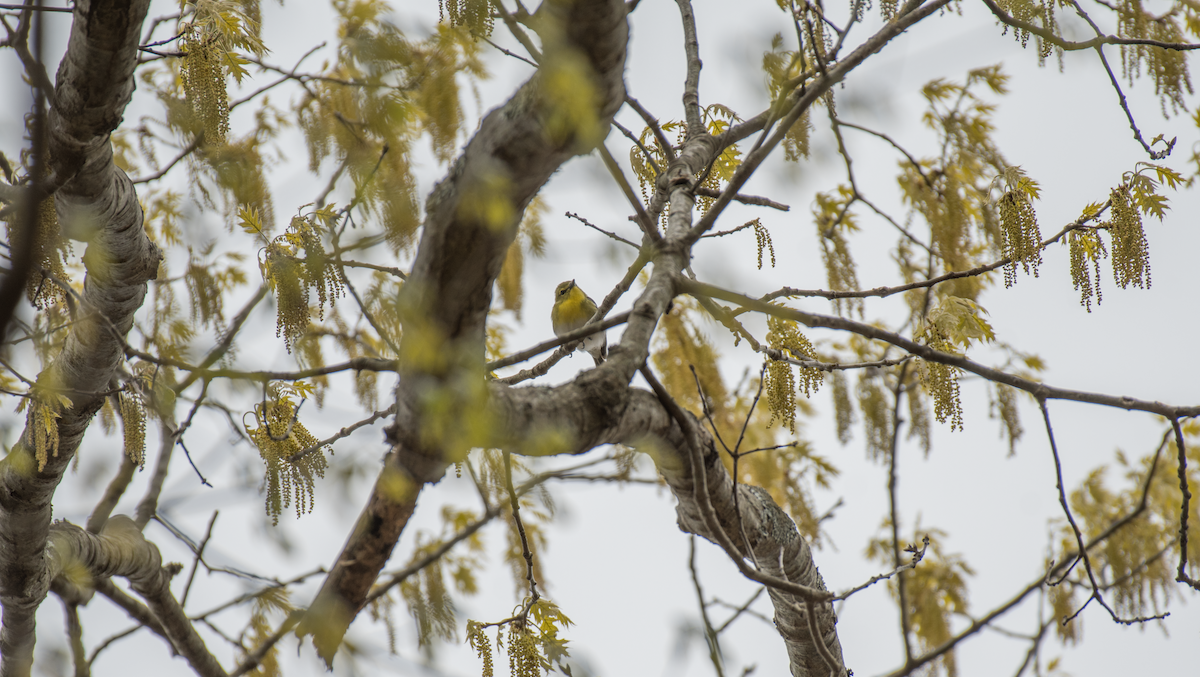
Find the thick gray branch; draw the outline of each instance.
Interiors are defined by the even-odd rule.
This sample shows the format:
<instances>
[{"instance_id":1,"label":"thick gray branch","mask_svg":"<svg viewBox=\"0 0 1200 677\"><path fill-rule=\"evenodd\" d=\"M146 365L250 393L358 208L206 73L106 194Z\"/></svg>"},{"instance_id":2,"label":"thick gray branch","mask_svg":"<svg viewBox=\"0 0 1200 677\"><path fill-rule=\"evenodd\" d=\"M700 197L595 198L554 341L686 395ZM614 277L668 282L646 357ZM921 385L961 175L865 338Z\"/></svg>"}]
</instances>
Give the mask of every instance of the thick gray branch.
<instances>
[{"instance_id":1,"label":"thick gray branch","mask_svg":"<svg viewBox=\"0 0 1200 677\"><path fill-rule=\"evenodd\" d=\"M61 222L72 237L90 241L83 259L88 272L80 308L81 321L74 325L61 354L37 380L41 388L68 396L71 402L58 419L59 447L41 468L32 454L38 432L28 424L16 448L0 464L0 601L4 606L3 629L0 633L0 676L28 674L34 642L34 615L50 586L43 556L50 522L52 496L84 433L123 358L121 337L129 330L146 292L146 281L155 277L161 255L144 233L141 210L128 177L113 164L109 134L118 125L133 90L139 31L149 6L148 0L81 0L76 3L68 47L57 76L56 105L48 117L52 183L58 186L56 204Z\"/></svg>"},{"instance_id":2,"label":"thick gray branch","mask_svg":"<svg viewBox=\"0 0 1200 677\"><path fill-rule=\"evenodd\" d=\"M487 115L467 147L429 197L418 252L400 300L404 328L396 403L396 423L388 429L394 447L358 522L297 632L312 635L322 657L330 663L345 631L359 610L411 515L422 485L441 479L451 454L423 433L424 407L431 392L451 393L466 373L482 378L485 326L493 287L526 206L555 171L572 156L588 152L602 139L625 96L623 77L628 31L625 4L619 0L578 0L574 2L547 2L539 11L543 56L539 70L507 103ZM595 119L579 120L555 99L564 93L544 84L566 74L578 85L568 96L590 98ZM424 342L436 342L441 363L410 359Z\"/></svg>"},{"instance_id":3,"label":"thick gray branch","mask_svg":"<svg viewBox=\"0 0 1200 677\"><path fill-rule=\"evenodd\" d=\"M62 576L78 581L96 577L122 576L129 579L133 588L144 600L175 649L187 660L195 672L203 677L224 677L226 673L206 646L170 591L170 581L175 571L163 567L158 547L145 540L138 525L127 516L119 515L109 520L98 536L72 524L60 522L51 527L50 544L47 550L48 573L51 577Z\"/></svg>"},{"instance_id":4,"label":"thick gray branch","mask_svg":"<svg viewBox=\"0 0 1200 677\"><path fill-rule=\"evenodd\" d=\"M717 543L718 537L707 528L695 492L696 478L693 474L686 437L653 393L627 387L616 392L595 370L559 387L507 388L496 384L492 388L493 411L511 439L495 441L500 445L511 444L515 453L529 452L519 444L522 439L544 439L550 434L566 441L566 448L544 449L543 453L578 454L605 443L629 444L650 455L679 503L677 507L679 529ZM751 550L738 553L757 565L762 574L814 590L826 590L808 546L787 514L760 488L735 483L723 465L710 434L697 425L708 498L721 529L737 544L746 543ZM829 675L829 669L812 641L802 596L770 588L777 627L786 644L794 675ZM835 627L836 618L829 603L816 603L816 620L821 638L829 652L841 660L841 650Z\"/></svg>"}]
</instances>

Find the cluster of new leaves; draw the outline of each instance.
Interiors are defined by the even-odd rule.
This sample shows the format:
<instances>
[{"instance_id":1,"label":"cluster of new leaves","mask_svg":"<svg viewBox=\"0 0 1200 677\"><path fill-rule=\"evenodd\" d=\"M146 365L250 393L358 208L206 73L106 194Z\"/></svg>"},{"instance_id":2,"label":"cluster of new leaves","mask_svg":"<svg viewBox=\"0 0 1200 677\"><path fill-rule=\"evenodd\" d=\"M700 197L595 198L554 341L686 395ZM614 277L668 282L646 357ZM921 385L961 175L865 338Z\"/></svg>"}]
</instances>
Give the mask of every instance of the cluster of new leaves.
<instances>
[{"instance_id":1,"label":"cluster of new leaves","mask_svg":"<svg viewBox=\"0 0 1200 677\"><path fill-rule=\"evenodd\" d=\"M889 591L898 604L902 599L908 605L904 612L910 620L911 628L923 651L929 651L944 644L953 637L952 619L956 616L968 616L967 580L974 572L961 555L944 552L942 542L946 537L945 533L936 529L922 529L918 524L915 534L928 541L926 553L916 568L903 572L888 583ZM885 566L896 565L894 547L898 548L898 544L893 544L890 537L871 539L866 549L866 557ZM933 664L932 674L939 674L943 669L948 677L957 677L956 653L951 649ZM882 528L891 533L891 523L886 521ZM903 586L905 593L901 596L899 586Z\"/></svg>"},{"instance_id":2,"label":"cluster of new leaves","mask_svg":"<svg viewBox=\"0 0 1200 677\"><path fill-rule=\"evenodd\" d=\"M524 298L522 284L526 256L530 255L536 258L544 258L546 251L546 240L542 222L547 206L540 197L535 197L526 208L521 222L516 240L510 245L500 273L496 281L496 286L500 293L501 308L514 312L516 319L520 322Z\"/></svg>"},{"instance_id":3,"label":"cluster of new leaves","mask_svg":"<svg viewBox=\"0 0 1200 677\"><path fill-rule=\"evenodd\" d=\"M1137 169L1125 173L1122 183L1111 191L1108 201L1103 205L1090 203L1077 221L1080 226L1069 233L1066 240L1069 247L1073 287L1081 292L1081 302L1090 312L1093 298L1098 306L1102 301L1099 260L1110 257L1110 251L1099 233L1107 231L1111 239L1111 257L1114 282L1121 288L1133 287L1148 288L1151 284L1148 244L1142 219L1143 215L1154 216L1161 221L1168 207L1168 199L1158 193L1161 186L1177 188L1185 182L1179 173L1167 167L1148 163L1138 163ZM1111 218L1086 229L1081 225L1098 219L1106 209Z\"/></svg>"},{"instance_id":4,"label":"cluster of new leaves","mask_svg":"<svg viewBox=\"0 0 1200 677\"><path fill-rule=\"evenodd\" d=\"M510 674L514 677L540 677L569 656L567 645L568 641L559 637L559 632L572 625L572 621L550 600L542 598L530 605L524 615L498 624L495 641L496 650L508 653ZM483 664L481 677L494 677L494 656L490 641L484 630L491 625L469 620L467 624L467 642L477 653ZM508 646L505 647L501 627L508 625Z\"/></svg>"},{"instance_id":5,"label":"cluster of new leaves","mask_svg":"<svg viewBox=\"0 0 1200 677\"><path fill-rule=\"evenodd\" d=\"M1007 93L1007 78L997 65L970 71L964 85L939 79L928 83L921 91L930 105L923 122L937 133L943 152L940 158L923 160L916 164L905 162L898 178L903 198L915 215L928 223L930 237L929 248L937 262L915 267L915 271L926 272L932 267L934 273L969 269L975 265L977 256L987 250L994 256L1004 256L1003 235L996 202L991 197L993 181L1012 173L993 142L991 117L995 107L977 96L975 89L981 84L997 95ZM937 293L975 299L985 282L979 275L952 281L938 286ZM1012 225L1023 223L1026 231L1032 217L1027 214ZM1017 193L1028 197L1031 183ZM1018 173L1011 183L1016 189L1020 183ZM1015 239L1021 241L1028 239L1026 235Z\"/></svg>"},{"instance_id":6,"label":"cluster of new leaves","mask_svg":"<svg viewBox=\"0 0 1200 677\"><path fill-rule=\"evenodd\" d=\"M1182 508L1179 476L1173 460L1179 456L1174 438L1164 438L1157 451L1133 462L1118 450L1117 463L1127 485L1116 491L1106 484L1107 467L1102 466L1090 473L1081 486L1070 493L1070 505L1086 544L1131 515L1138 515L1089 551L1091 568L1117 615L1127 618L1161 614L1176 593L1176 566L1181 545L1178 526ZM1188 483L1192 498L1188 510L1188 573L1194 577L1200 567L1200 508L1195 500L1200 488L1200 452L1195 444L1200 428L1194 421L1182 426L1187 441ZM1063 580L1056 585L1051 600L1057 619L1072 617L1090 592L1090 583L1079 565ZM1062 523L1058 561L1077 551L1077 542L1069 525ZM1069 623L1058 623L1058 636L1065 641L1078 641L1083 617L1077 616Z\"/></svg>"},{"instance_id":7,"label":"cluster of new leaves","mask_svg":"<svg viewBox=\"0 0 1200 677\"><path fill-rule=\"evenodd\" d=\"M203 132L207 144L219 145L226 141L229 130L229 104L226 81L230 74L240 83L248 73L245 68L248 61L234 50L242 49L261 57L266 51L259 34L260 27L257 19L246 13L244 5L228 0L199 0L194 3L185 3L182 14L191 18L180 29L180 50L184 56L180 64L180 77L186 97L196 118L198 130Z\"/></svg>"},{"instance_id":8,"label":"cluster of new leaves","mask_svg":"<svg viewBox=\"0 0 1200 677\"><path fill-rule=\"evenodd\" d=\"M256 209L269 230L274 224L272 201L266 178L268 159L263 152L285 123L280 112L264 102L255 115L252 128L241 138L229 137L229 116L232 109L250 99L230 102L228 77L232 76L240 84L249 74L245 66L267 53L260 36L258 3L227 0L203 0L184 4L176 20L175 32L180 42L180 57L153 61L139 70L140 88L150 91L161 103L164 117L144 116L137 127L121 127L113 134L114 158L119 167L128 172L141 165L156 179L184 158L190 176L189 191L203 206L214 207L220 202L230 223L239 209ZM167 244L178 244L179 195L170 190L144 190L138 191L146 209L147 232ZM164 148L178 149L178 157L165 164L158 156ZM158 227L153 222L160 216L168 222ZM157 131L165 126L167 134Z\"/></svg>"},{"instance_id":9,"label":"cluster of new leaves","mask_svg":"<svg viewBox=\"0 0 1200 677\"><path fill-rule=\"evenodd\" d=\"M856 197L852 187L841 185L833 192L817 193L812 209L821 247L822 259L826 270L828 289L846 291L859 289L856 267L849 246L847 235L859 229L855 214L850 209ZM847 307L862 313L862 299L834 299L834 307L840 313Z\"/></svg>"},{"instance_id":10,"label":"cluster of new leaves","mask_svg":"<svg viewBox=\"0 0 1200 677\"><path fill-rule=\"evenodd\" d=\"M258 449L266 465L266 510L276 525L283 509L290 506L294 499L297 517L312 510L315 479L323 477L327 466L326 451L333 452L328 446L321 446L319 442L297 418L302 400L312 394L312 386L299 381L291 383L272 383L267 387L263 401L253 407L254 427L245 425L248 436Z\"/></svg>"},{"instance_id":11,"label":"cluster of new leaves","mask_svg":"<svg viewBox=\"0 0 1200 677\"><path fill-rule=\"evenodd\" d=\"M264 277L275 290L277 302L277 336L282 336L289 351L298 338L307 331L311 317L310 292L316 292L318 316L323 318L325 306L342 293L342 271L336 260L325 251L322 236L333 228L339 217L332 207L325 207L314 211L310 216L295 216L285 233L275 238L266 246L262 264ZM256 211L243 211L240 215L243 229L252 234L263 234L263 227Z\"/></svg>"},{"instance_id":12,"label":"cluster of new leaves","mask_svg":"<svg viewBox=\"0 0 1200 677\"><path fill-rule=\"evenodd\" d=\"M782 116L787 109L787 96L812 75L806 64L804 54L795 50L785 50L782 35L777 33L772 39L770 51L765 52L763 58L763 69L767 77L768 92L772 103L772 117ZM806 110L787 131L783 143L786 161L797 162L803 157L808 157L811 126L809 114Z\"/></svg>"},{"instance_id":13,"label":"cluster of new leaves","mask_svg":"<svg viewBox=\"0 0 1200 677\"><path fill-rule=\"evenodd\" d=\"M657 136L653 132L650 126L643 129L637 144L630 148L629 157L631 167L638 181L643 203L649 203L651 193L655 188L655 181L659 173L667 168L669 161L667 151L662 148ZM682 141L685 124L677 121L667 121L659 125L663 132L676 132L678 141ZM665 227L668 209L664 209L664 213L660 217L660 227Z\"/></svg>"},{"instance_id":14,"label":"cluster of new leaves","mask_svg":"<svg viewBox=\"0 0 1200 677\"><path fill-rule=\"evenodd\" d=\"M255 677L282 677L283 673L279 659L279 645L270 639L275 631L272 625L272 616L287 615L295 610L291 604L287 588L282 586L268 586L254 596L251 608L251 615L245 633L245 643L249 648L249 653L270 642L269 648L258 658L257 667L246 673Z\"/></svg>"},{"instance_id":15,"label":"cluster of new leaves","mask_svg":"<svg viewBox=\"0 0 1200 677\"><path fill-rule=\"evenodd\" d=\"M650 127L645 127L636 145L631 148L629 156L632 168L638 180L643 199L648 202L650 194L654 189L658 174L668 166L669 160ZM724 148L702 176L702 180L696 187L716 191L722 190L722 184L732 178L742 161L741 152L736 143ZM718 136L726 131L732 123L742 121L733 110L717 102L702 109L702 121L708 134ZM680 121L669 121L659 125L664 132L675 132L676 144L681 145L686 137L688 124ZM716 199L702 194L696 198L701 213L706 213ZM665 226L669 215L669 204L661 215L660 224ZM760 225L756 227L756 236L761 240L765 228Z\"/></svg>"},{"instance_id":16,"label":"cluster of new leaves","mask_svg":"<svg viewBox=\"0 0 1200 677\"><path fill-rule=\"evenodd\" d=\"M426 134L438 159L447 162L456 148L463 119L456 76L485 77L484 67L477 57L478 47L467 30L442 23L434 34L421 41L409 40L388 19L385 3L343 0L333 3L338 15L340 41L334 61L306 86L296 113L307 143L311 170L315 172L330 155L340 164L334 180L348 172L355 189L354 204L376 218L394 250L409 248L420 222L419 197L410 159L416 155L415 143Z\"/></svg>"},{"instance_id":17,"label":"cluster of new leaves","mask_svg":"<svg viewBox=\"0 0 1200 677\"><path fill-rule=\"evenodd\" d=\"M1010 262L1004 266L1004 277L1006 289L1016 283L1016 267L1020 264L1025 274L1033 274L1036 278L1041 261L1041 233L1031 201L1039 197L1040 191L1037 183L1025 175L1019 167L1007 167L1002 177L1007 189L997 202L1001 229L1001 252Z\"/></svg>"},{"instance_id":18,"label":"cluster of new leaves","mask_svg":"<svg viewBox=\"0 0 1200 677\"><path fill-rule=\"evenodd\" d=\"M740 148L735 144L731 144L714 160L700 186L715 191L722 190L722 184L732 178L742 161ZM703 119L709 134L715 137L724 133L732 123L742 121L733 110L720 104L713 104L702 109ZM706 213L716 198L700 196L697 201L701 213Z\"/></svg>"}]
</instances>

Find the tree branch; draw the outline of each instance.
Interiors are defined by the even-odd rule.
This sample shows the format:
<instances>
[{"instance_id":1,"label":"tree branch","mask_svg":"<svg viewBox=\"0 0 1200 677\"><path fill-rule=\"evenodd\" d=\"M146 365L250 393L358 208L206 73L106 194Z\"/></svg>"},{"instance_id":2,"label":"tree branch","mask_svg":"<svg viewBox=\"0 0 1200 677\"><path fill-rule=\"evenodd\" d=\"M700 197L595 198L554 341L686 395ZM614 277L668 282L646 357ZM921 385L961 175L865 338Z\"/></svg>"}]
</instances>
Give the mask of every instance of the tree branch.
<instances>
[{"instance_id":1,"label":"tree branch","mask_svg":"<svg viewBox=\"0 0 1200 677\"><path fill-rule=\"evenodd\" d=\"M49 531L53 493L93 417L122 357L122 336L129 331L146 291L146 281L156 276L161 255L144 233L141 210L128 177L113 162L109 133L116 128L132 93L139 32L148 7L148 0L78 0L67 49L58 73L57 101L47 120L51 172L62 185L55 194L61 223L80 225L71 236L92 240L83 258L88 274L80 310L80 317L104 317L108 322L84 321L74 325L60 354L38 380L71 393L71 407L62 411L58 421L58 454L41 462L34 455L39 431L32 411L17 446L0 464L0 601L3 605L3 630L0 634L0 676L26 674L32 657L35 612L49 589L44 552Z\"/></svg>"},{"instance_id":2,"label":"tree branch","mask_svg":"<svg viewBox=\"0 0 1200 677\"><path fill-rule=\"evenodd\" d=\"M680 278L677 282L683 292L698 296L718 298L741 305L746 309L796 321L811 327L820 327L852 332L868 338L892 344L926 360L956 367L998 383L1002 383L1027 392L1039 399L1063 399L1158 414L1169 419L1200 416L1200 406L1176 406L1134 398L1063 389L1036 382L979 364L962 356L938 351L894 333L866 324L843 318L810 313L768 303L703 283Z\"/></svg>"}]
</instances>

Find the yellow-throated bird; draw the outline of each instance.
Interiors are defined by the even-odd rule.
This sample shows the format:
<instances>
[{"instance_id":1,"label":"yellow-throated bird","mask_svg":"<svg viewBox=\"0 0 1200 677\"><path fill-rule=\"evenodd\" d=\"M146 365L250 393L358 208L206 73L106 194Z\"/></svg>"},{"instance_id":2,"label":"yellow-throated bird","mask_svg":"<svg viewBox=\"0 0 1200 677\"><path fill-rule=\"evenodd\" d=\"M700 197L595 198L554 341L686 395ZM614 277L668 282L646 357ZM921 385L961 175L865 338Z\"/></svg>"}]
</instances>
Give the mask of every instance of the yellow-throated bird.
<instances>
[{"instance_id":1,"label":"yellow-throated bird","mask_svg":"<svg viewBox=\"0 0 1200 677\"><path fill-rule=\"evenodd\" d=\"M551 312L552 326L556 336L562 336L583 326L597 311L596 303L577 286L574 280L569 280L558 285L555 292L555 301ZM606 334L602 331L585 338L576 349L591 354L597 366L603 362L607 355Z\"/></svg>"}]
</instances>

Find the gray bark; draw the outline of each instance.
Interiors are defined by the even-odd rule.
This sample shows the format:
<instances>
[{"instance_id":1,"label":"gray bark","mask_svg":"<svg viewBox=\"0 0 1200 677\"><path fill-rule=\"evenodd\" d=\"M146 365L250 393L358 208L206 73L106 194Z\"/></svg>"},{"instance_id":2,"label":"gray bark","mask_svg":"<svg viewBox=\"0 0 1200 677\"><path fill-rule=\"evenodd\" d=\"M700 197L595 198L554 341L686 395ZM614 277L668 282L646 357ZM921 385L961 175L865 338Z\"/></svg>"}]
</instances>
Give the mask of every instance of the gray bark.
<instances>
[{"instance_id":1,"label":"gray bark","mask_svg":"<svg viewBox=\"0 0 1200 677\"><path fill-rule=\"evenodd\" d=\"M567 62L581 65L577 77L591 88L595 106L595 131L603 135L624 98L623 76L628 32L625 4L619 0L546 2L538 12L545 64L507 103L487 115L467 147L429 197L418 253L400 298L405 330L401 346L400 379L396 394L397 416L388 432L393 444L373 493L297 632L312 635L321 656L330 663L347 627L361 607L412 513L423 485L440 480L453 454L463 452L432 445L423 435L423 397L464 378L482 378L485 325L493 287L526 206L555 171L572 156L588 152L599 139L580 136L580 130L552 131L557 110L544 73ZM505 223L487 223L470 204L481 200L501 199L512 209ZM404 359L423 340L439 345L437 365Z\"/></svg>"},{"instance_id":2,"label":"gray bark","mask_svg":"<svg viewBox=\"0 0 1200 677\"><path fill-rule=\"evenodd\" d=\"M50 587L45 555L53 493L124 358L123 337L129 330L146 292L146 282L157 274L160 252L147 238L142 225L142 213L129 178L113 164L109 134L119 123L133 90L139 32L148 9L149 0L81 0L76 3L68 48L57 75L56 106L48 113L47 126L53 185L57 185L56 204L62 224L90 241L84 256L87 276L78 309L79 321L73 325L62 352L38 378L39 387L66 395L72 402L58 420L59 448L41 469L33 456L35 430L28 424L14 450L0 464L0 601L3 605L3 628L0 632L0 676L29 674L35 637L34 615Z\"/></svg>"}]
</instances>

